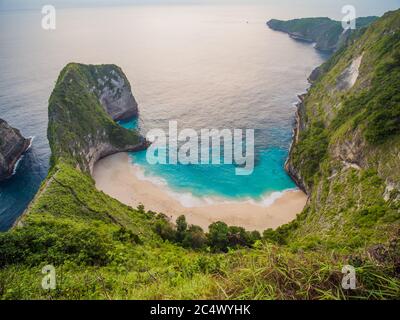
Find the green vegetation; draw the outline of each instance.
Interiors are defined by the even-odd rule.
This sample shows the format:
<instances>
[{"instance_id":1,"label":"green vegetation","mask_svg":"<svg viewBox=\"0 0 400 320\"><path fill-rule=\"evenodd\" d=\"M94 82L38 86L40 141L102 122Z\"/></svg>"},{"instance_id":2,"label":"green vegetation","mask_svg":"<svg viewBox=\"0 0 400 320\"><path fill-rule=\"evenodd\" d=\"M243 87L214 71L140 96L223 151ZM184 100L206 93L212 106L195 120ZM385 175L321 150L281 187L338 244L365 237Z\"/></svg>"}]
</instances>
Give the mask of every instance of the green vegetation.
<instances>
[{"instance_id":1,"label":"green vegetation","mask_svg":"<svg viewBox=\"0 0 400 320\"><path fill-rule=\"evenodd\" d=\"M383 63L378 64L370 86L354 96L345 99L343 108L339 110L338 114L334 120L335 127L352 118L352 127L365 126L364 134L367 141L374 144L378 144L384 141L388 138L400 132L400 36L398 33L395 38L389 37L384 39L380 45L381 49L380 54L381 57L393 53L392 57Z\"/></svg>"},{"instance_id":2,"label":"green vegetation","mask_svg":"<svg viewBox=\"0 0 400 320\"><path fill-rule=\"evenodd\" d=\"M77 164L83 171L89 171L89 161L86 156L95 145L108 144L110 149L123 151L130 146L139 145L144 139L135 131L128 130L116 124L108 115L100 103L94 89L99 86L98 79L103 80L113 71L123 74L119 67L114 65L88 66L80 64L71 63L61 71L57 83L49 100L49 115L48 136L52 154L51 163L53 167L61 159L73 165Z\"/></svg>"},{"instance_id":3,"label":"green vegetation","mask_svg":"<svg viewBox=\"0 0 400 320\"><path fill-rule=\"evenodd\" d=\"M344 33L341 21L336 21L326 17L322 17L320 18L308 18L296 19L285 21L273 19L267 22L267 25L272 29L288 33L293 38L309 42L315 42L317 49L325 51L335 51L344 46L351 37L353 33L358 33L360 29L365 28L377 19L377 17L364 17L356 19L356 30L349 30Z\"/></svg>"},{"instance_id":4,"label":"green vegetation","mask_svg":"<svg viewBox=\"0 0 400 320\"><path fill-rule=\"evenodd\" d=\"M328 144L327 133L324 126L323 122L316 122L311 124L309 129L301 133L299 140L294 152L293 157L293 162L296 167L302 167L304 176L304 181L306 185L311 185L313 181L314 176L319 170L319 166L322 161L326 155ZM299 160L303 159L305 160L302 164Z\"/></svg>"},{"instance_id":5,"label":"green vegetation","mask_svg":"<svg viewBox=\"0 0 400 320\"><path fill-rule=\"evenodd\" d=\"M237 249L241 247L251 247L259 240L261 240L261 234L257 231L250 232L241 227L229 226L222 222L218 222L212 223L209 227L209 232L205 233L201 227L194 225L188 225L185 216L181 216L176 220L176 224L174 226L164 215L160 214L156 224L154 230L161 238L177 244L186 248L190 248L194 250L203 250L215 252L228 252L229 249Z\"/></svg>"},{"instance_id":6,"label":"green vegetation","mask_svg":"<svg viewBox=\"0 0 400 320\"><path fill-rule=\"evenodd\" d=\"M400 164L398 157L400 146L400 93L399 89L400 11L394 11L386 14L346 47L339 51L319 69L321 73L304 99L301 115L302 129L298 141L292 149L290 163L297 169L297 178L304 182L311 195L309 205L292 225L292 231L287 233L285 241L293 245L308 248L317 248L323 246L337 249L346 247L356 248L383 241L399 227L400 211L398 191L400 183ZM357 57L362 57L357 80L353 86L344 90L338 88L337 84L343 73Z\"/></svg>"},{"instance_id":7,"label":"green vegetation","mask_svg":"<svg viewBox=\"0 0 400 320\"><path fill-rule=\"evenodd\" d=\"M265 230L262 235L220 222L213 223L207 231L187 223L184 217L179 217L174 225L164 214L148 211L142 206L134 208L124 205L96 189L88 169L87 148L104 142L113 146L125 138L128 144L139 141L139 135L121 129L110 119L87 88L92 88L86 66L71 64L61 74L50 101L49 138L53 151L52 167L35 198L15 228L0 235L0 298L5 299L387 299L400 298L400 161L400 139L398 123L398 40L400 29L400 10L387 14L355 38L321 67L321 74L305 97L300 114L301 132L293 147L289 161L297 171L296 178L305 183L310 191L309 203L296 220L275 230ZM336 89L338 78L354 59L363 55L358 78L354 86L345 90ZM42 267L49 264L55 265L58 285L54 291L41 289ZM341 287L342 267L349 264L356 268L357 290L346 290Z\"/></svg>"}]
</instances>

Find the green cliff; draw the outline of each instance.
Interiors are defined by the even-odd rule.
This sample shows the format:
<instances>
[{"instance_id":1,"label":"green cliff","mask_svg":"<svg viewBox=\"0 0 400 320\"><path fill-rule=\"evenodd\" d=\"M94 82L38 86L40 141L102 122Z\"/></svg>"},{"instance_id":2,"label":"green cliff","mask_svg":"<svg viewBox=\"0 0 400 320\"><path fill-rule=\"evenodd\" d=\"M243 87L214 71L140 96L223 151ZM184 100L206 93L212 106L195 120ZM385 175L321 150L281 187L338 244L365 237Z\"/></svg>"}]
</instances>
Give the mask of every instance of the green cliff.
<instances>
[{"instance_id":1,"label":"green cliff","mask_svg":"<svg viewBox=\"0 0 400 320\"><path fill-rule=\"evenodd\" d=\"M388 13L338 51L324 64L298 109L298 123L287 169L309 194L309 203L296 220L275 230L266 230L261 238L256 234L219 223L211 225L207 234L195 226L188 226L182 217L173 226L164 215L126 206L97 190L90 175L91 158L87 158L87 151L104 144L119 150L135 148L144 142L137 133L121 129L107 114L92 83L94 67L72 64L62 71L49 103L49 140L53 151L51 171L24 215L13 230L0 234L0 298L5 299L302 299L377 299L400 298L399 183L399 143L400 11ZM54 290L41 289L42 267L49 264L55 265L58 284ZM356 268L357 288L349 291L342 288L342 267L349 264Z\"/></svg>"},{"instance_id":2,"label":"green cliff","mask_svg":"<svg viewBox=\"0 0 400 320\"><path fill-rule=\"evenodd\" d=\"M400 216L400 160L400 12L389 12L382 18L374 23L360 37L338 52L328 61L320 67L321 73L315 80L308 93L304 95L298 109L298 122L295 139L287 166L288 171L310 195L309 204L296 222L297 226L290 236L300 242L317 246L322 243L337 247L356 247L380 241L397 232Z\"/></svg>"},{"instance_id":3,"label":"green cliff","mask_svg":"<svg viewBox=\"0 0 400 320\"><path fill-rule=\"evenodd\" d=\"M267 22L267 24L271 29L288 33L292 38L308 42L315 42L316 49L329 52L338 50L341 46L345 45L348 40L354 33L359 32L359 30L367 26L377 19L377 17L364 17L356 19L356 30L348 30L344 32L341 21L336 21L326 17L322 17L320 18L308 18L296 19L285 21L273 19Z\"/></svg>"}]
</instances>

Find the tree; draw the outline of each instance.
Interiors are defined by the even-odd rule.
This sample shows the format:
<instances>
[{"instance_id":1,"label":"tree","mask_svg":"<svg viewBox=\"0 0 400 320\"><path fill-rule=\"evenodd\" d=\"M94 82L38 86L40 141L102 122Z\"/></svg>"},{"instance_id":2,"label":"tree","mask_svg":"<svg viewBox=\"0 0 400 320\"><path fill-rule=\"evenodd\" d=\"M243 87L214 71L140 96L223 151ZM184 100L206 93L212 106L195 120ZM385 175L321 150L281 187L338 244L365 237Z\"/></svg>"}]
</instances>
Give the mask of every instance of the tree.
<instances>
[{"instance_id":1,"label":"tree","mask_svg":"<svg viewBox=\"0 0 400 320\"><path fill-rule=\"evenodd\" d=\"M254 244L257 240L261 240L262 238L262 237L259 231L252 231L251 233L250 231L250 236L252 244Z\"/></svg>"},{"instance_id":2,"label":"tree","mask_svg":"<svg viewBox=\"0 0 400 320\"><path fill-rule=\"evenodd\" d=\"M154 230L163 240L174 241L175 241L176 237L177 237L176 232L171 224L167 221L162 219L158 219L155 224L154 226Z\"/></svg>"},{"instance_id":3,"label":"tree","mask_svg":"<svg viewBox=\"0 0 400 320\"><path fill-rule=\"evenodd\" d=\"M229 246L232 247L245 246L249 246L250 244L250 240L244 228L241 227L231 226L228 229L228 236Z\"/></svg>"},{"instance_id":4,"label":"tree","mask_svg":"<svg viewBox=\"0 0 400 320\"><path fill-rule=\"evenodd\" d=\"M184 215L182 215L177 218L176 223L178 233L184 233L187 229L188 225L187 224L186 219Z\"/></svg>"},{"instance_id":5,"label":"tree","mask_svg":"<svg viewBox=\"0 0 400 320\"><path fill-rule=\"evenodd\" d=\"M215 251L222 251L226 252L229 244L228 239L228 233L229 233L227 224L223 222L215 222L209 226L209 232L207 235L208 242L211 248Z\"/></svg>"},{"instance_id":6,"label":"tree","mask_svg":"<svg viewBox=\"0 0 400 320\"><path fill-rule=\"evenodd\" d=\"M185 234L182 244L185 247L195 249L199 249L204 248L207 242L207 238L203 231L201 227L195 225L191 225L188 230Z\"/></svg>"},{"instance_id":7,"label":"tree","mask_svg":"<svg viewBox=\"0 0 400 320\"><path fill-rule=\"evenodd\" d=\"M284 244L285 242L285 240L283 236L279 232L269 228L270 229L266 229L263 233L263 239L267 242L279 244Z\"/></svg>"},{"instance_id":8,"label":"tree","mask_svg":"<svg viewBox=\"0 0 400 320\"><path fill-rule=\"evenodd\" d=\"M188 226L184 215L182 215L178 217L176 221L177 235L177 239L175 239L179 242L182 242L185 236L186 231Z\"/></svg>"}]
</instances>

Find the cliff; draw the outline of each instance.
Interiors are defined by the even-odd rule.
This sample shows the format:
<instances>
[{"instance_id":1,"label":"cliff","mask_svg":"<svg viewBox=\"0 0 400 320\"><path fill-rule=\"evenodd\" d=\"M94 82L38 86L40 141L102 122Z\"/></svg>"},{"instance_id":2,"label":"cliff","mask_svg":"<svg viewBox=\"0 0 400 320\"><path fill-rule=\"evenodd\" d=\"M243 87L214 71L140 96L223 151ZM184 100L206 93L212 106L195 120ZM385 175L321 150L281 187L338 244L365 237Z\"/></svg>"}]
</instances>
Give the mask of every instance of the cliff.
<instances>
[{"instance_id":1,"label":"cliff","mask_svg":"<svg viewBox=\"0 0 400 320\"><path fill-rule=\"evenodd\" d=\"M311 76L313 83L308 93L302 96L298 106L296 132L286 167L287 171L310 196L309 203L303 213L292 225L296 225L290 236L293 240L314 245L325 242L335 243L335 246L356 246L362 243L380 241L397 230L400 219L400 90L400 10L386 14L335 54Z\"/></svg>"},{"instance_id":2,"label":"cliff","mask_svg":"<svg viewBox=\"0 0 400 320\"><path fill-rule=\"evenodd\" d=\"M30 145L32 139L27 139L22 136L19 130L16 129L9 126L7 122L1 119L0 120L0 181L6 179L12 175L14 171L15 166L17 162Z\"/></svg>"},{"instance_id":3,"label":"cliff","mask_svg":"<svg viewBox=\"0 0 400 320\"><path fill-rule=\"evenodd\" d=\"M88 75L89 76L87 80L93 85L92 89L98 98L101 104L113 120L126 120L138 116L138 105L132 93L130 85L125 75L120 68L114 65L88 66L81 65L80 68L85 68Z\"/></svg>"},{"instance_id":4,"label":"cliff","mask_svg":"<svg viewBox=\"0 0 400 320\"><path fill-rule=\"evenodd\" d=\"M351 36L352 34L365 27L377 19L377 17L367 17L357 18L356 23L356 30L347 30L344 32L341 22L324 17L320 18L310 18L296 19L285 21L274 19L267 22L267 24L271 29L288 33L292 38L308 42L315 42L315 48L322 51L332 52L337 50L345 44Z\"/></svg>"},{"instance_id":5,"label":"cliff","mask_svg":"<svg viewBox=\"0 0 400 320\"><path fill-rule=\"evenodd\" d=\"M137 115L137 104L132 94L129 83L120 68L114 65L86 65L71 63L62 70L49 101L49 113L48 136L52 153L52 166L60 161L65 161L85 172L91 172L95 162L101 158L111 154L123 151L137 151L147 146L145 140L137 132L124 129L117 124L113 120Z\"/></svg>"}]
</instances>

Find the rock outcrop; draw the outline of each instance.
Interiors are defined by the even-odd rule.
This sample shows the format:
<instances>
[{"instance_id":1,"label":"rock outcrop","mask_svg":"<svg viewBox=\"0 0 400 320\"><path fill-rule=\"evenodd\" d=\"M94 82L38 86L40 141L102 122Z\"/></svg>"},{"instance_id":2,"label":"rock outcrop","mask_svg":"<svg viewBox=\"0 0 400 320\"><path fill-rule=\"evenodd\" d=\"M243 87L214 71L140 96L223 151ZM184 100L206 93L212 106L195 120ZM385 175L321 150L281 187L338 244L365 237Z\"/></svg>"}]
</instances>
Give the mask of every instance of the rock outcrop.
<instances>
[{"instance_id":1,"label":"rock outcrop","mask_svg":"<svg viewBox=\"0 0 400 320\"><path fill-rule=\"evenodd\" d=\"M351 63L342 73L338 78L336 88L339 90L343 91L348 90L352 88L356 82L359 75L359 70L362 60L363 55L360 55L360 56L354 59Z\"/></svg>"},{"instance_id":2,"label":"rock outcrop","mask_svg":"<svg viewBox=\"0 0 400 320\"><path fill-rule=\"evenodd\" d=\"M12 127L4 120L0 119L0 181L9 178L13 173L17 162L30 145L32 139L27 139L22 136L19 130Z\"/></svg>"},{"instance_id":3,"label":"rock outcrop","mask_svg":"<svg viewBox=\"0 0 400 320\"><path fill-rule=\"evenodd\" d=\"M60 161L65 161L85 172L91 173L93 166L97 160L108 155L119 152L140 150L147 147L147 141L136 131L128 130L118 125L114 120L131 117L137 114L137 106L128 81L120 68L114 65L87 65L72 63L63 68L49 101L49 116L48 137L52 153L52 165Z\"/></svg>"},{"instance_id":4,"label":"rock outcrop","mask_svg":"<svg viewBox=\"0 0 400 320\"><path fill-rule=\"evenodd\" d=\"M309 194L310 190L305 183L300 171L299 171L291 160L293 151L299 140L301 132L305 130L305 123L303 120L305 116L305 106L303 101L305 94L298 96L299 101L296 105L297 109L296 111L295 126L293 130L293 140L290 149L288 158L285 163L285 169L290 176L299 188L307 194Z\"/></svg>"},{"instance_id":5,"label":"rock outcrop","mask_svg":"<svg viewBox=\"0 0 400 320\"><path fill-rule=\"evenodd\" d=\"M356 29L354 30L350 29L344 30L340 21L336 21L326 17L319 18L310 18L296 19L285 21L274 19L267 22L267 24L271 29L284 32L294 39L309 42L315 43L315 48L322 51L333 52L344 46L354 33L370 24L378 18L376 17L367 17L357 18L356 23Z\"/></svg>"}]
</instances>

